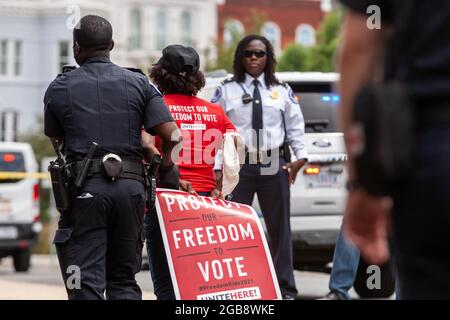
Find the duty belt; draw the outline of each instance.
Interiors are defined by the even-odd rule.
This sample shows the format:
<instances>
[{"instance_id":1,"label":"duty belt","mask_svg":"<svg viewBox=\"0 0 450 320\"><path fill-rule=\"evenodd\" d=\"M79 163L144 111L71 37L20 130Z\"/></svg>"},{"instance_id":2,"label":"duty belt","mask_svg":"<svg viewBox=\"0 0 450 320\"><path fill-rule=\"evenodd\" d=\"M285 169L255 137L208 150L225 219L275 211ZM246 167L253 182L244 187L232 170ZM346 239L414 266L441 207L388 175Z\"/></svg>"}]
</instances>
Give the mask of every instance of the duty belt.
<instances>
[{"instance_id":1,"label":"duty belt","mask_svg":"<svg viewBox=\"0 0 450 320\"><path fill-rule=\"evenodd\" d=\"M122 172L118 178L133 179L141 182L145 182L145 171L144 166L142 162L138 160L122 159ZM98 159L93 159L90 168L88 172L88 177L93 177L93 176L102 174L103 169L102 168L102 159L96 158ZM78 161L73 163L69 164L69 166L74 176L75 176L81 171L82 161Z\"/></svg>"},{"instance_id":2,"label":"duty belt","mask_svg":"<svg viewBox=\"0 0 450 320\"><path fill-rule=\"evenodd\" d=\"M284 157L284 151L283 146L280 147L275 149L267 150L262 150L258 152L250 152L246 149L245 163L248 164L266 164L270 162L275 156L282 157Z\"/></svg>"}]
</instances>

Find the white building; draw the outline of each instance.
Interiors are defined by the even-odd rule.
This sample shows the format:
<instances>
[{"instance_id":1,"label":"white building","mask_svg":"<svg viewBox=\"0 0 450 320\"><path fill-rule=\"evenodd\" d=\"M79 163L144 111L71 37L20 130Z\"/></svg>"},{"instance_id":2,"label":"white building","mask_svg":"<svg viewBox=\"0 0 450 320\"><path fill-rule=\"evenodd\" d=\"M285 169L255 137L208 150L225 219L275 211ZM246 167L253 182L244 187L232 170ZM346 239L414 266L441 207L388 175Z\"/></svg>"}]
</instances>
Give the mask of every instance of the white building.
<instances>
[{"instance_id":1,"label":"white building","mask_svg":"<svg viewBox=\"0 0 450 320\"><path fill-rule=\"evenodd\" d=\"M192 45L202 54L214 47L217 30L217 3L222 0L64 0L0 0L0 111L13 110L19 112L19 131L23 132L34 127L37 116L43 114L43 96L46 88L65 64L75 64L72 53L72 29L78 18L87 14L97 14L106 18L112 23L114 31L115 48L112 52L112 60L121 66L139 67L145 70L160 56L162 48L168 44L179 43Z\"/></svg>"},{"instance_id":2,"label":"white building","mask_svg":"<svg viewBox=\"0 0 450 320\"><path fill-rule=\"evenodd\" d=\"M117 47L114 57L123 65L148 66L150 60L154 61L159 57L163 48L168 44L178 43L193 46L202 54L214 47L217 34L217 0L136 0L132 1L112 0L118 4L113 11L112 22L115 29L115 39Z\"/></svg>"}]
</instances>

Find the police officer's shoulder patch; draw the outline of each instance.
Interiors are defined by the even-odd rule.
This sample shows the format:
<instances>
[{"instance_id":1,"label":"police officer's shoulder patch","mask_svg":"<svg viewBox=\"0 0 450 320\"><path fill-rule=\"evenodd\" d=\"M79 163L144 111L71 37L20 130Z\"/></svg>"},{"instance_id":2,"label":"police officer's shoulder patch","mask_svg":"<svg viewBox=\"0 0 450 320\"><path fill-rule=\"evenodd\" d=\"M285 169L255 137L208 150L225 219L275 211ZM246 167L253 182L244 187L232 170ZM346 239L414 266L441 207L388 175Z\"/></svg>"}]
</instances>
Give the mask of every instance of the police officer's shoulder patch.
<instances>
[{"instance_id":1,"label":"police officer's shoulder patch","mask_svg":"<svg viewBox=\"0 0 450 320\"><path fill-rule=\"evenodd\" d=\"M143 75L145 75L143 71L141 69L137 68L124 68L126 69L133 72L139 73Z\"/></svg>"},{"instance_id":2,"label":"police officer's shoulder patch","mask_svg":"<svg viewBox=\"0 0 450 320\"><path fill-rule=\"evenodd\" d=\"M62 72L58 74L57 78L58 77L59 77L76 69L77 69L77 67L72 65L64 65L62 69Z\"/></svg>"},{"instance_id":3,"label":"police officer's shoulder patch","mask_svg":"<svg viewBox=\"0 0 450 320\"><path fill-rule=\"evenodd\" d=\"M62 73L67 73L77 69L77 67L73 65L65 65L62 70Z\"/></svg>"},{"instance_id":4,"label":"police officer's shoulder patch","mask_svg":"<svg viewBox=\"0 0 450 320\"><path fill-rule=\"evenodd\" d=\"M299 103L297 96L294 93L292 89L288 86L288 93L289 99L290 99L292 103L296 104L300 104Z\"/></svg>"},{"instance_id":5,"label":"police officer's shoulder patch","mask_svg":"<svg viewBox=\"0 0 450 320\"><path fill-rule=\"evenodd\" d=\"M220 85L216 90L214 95L211 100L212 103L216 103L221 99L222 95L222 89Z\"/></svg>"}]
</instances>

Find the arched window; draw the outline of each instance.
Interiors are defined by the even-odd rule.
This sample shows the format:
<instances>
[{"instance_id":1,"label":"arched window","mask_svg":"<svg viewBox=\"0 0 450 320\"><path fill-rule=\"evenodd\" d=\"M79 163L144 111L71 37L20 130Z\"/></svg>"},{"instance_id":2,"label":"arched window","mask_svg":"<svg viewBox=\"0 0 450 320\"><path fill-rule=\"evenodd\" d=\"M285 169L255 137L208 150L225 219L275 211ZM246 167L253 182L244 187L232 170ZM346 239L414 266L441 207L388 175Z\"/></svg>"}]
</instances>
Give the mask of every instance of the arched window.
<instances>
[{"instance_id":1,"label":"arched window","mask_svg":"<svg viewBox=\"0 0 450 320\"><path fill-rule=\"evenodd\" d=\"M192 20L191 15L190 13L186 11L182 13L181 18L181 43L188 46L192 45Z\"/></svg>"},{"instance_id":2,"label":"arched window","mask_svg":"<svg viewBox=\"0 0 450 320\"><path fill-rule=\"evenodd\" d=\"M167 42L167 16L165 11L161 10L157 13L156 24L156 48L157 50L161 50L166 46Z\"/></svg>"},{"instance_id":3,"label":"arched window","mask_svg":"<svg viewBox=\"0 0 450 320\"><path fill-rule=\"evenodd\" d=\"M141 13L139 9L135 8L131 10L130 17L130 30L129 45L130 49L140 49L141 47L142 31L142 24Z\"/></svg>"},{"instance_id":4,"label":"arched window","mask_svg":"<svg viewBox=\"0 0 450 320\"><path fill-rule=\"evenodd\" d=\"M261 32L261 34L269 40L273 46L275 52L279 51L281 48L281 33L280 29L277 24L276 24L272 22L266 22L263 26Z\"/></svg>"},{"instance_id":5,"label":"arched window","mask_svg":"<svg viewBox=\"0 0 450 320\"><path fill-rule=\"evenodd\" d=\"M303 24L296 28L296 43L300 44L306 47L312 46L315 45L316 41L315 29L310 25L308 24Z\"/></svg>"},{"instance_id":6,"label":"arched window","mask_svg":"<svg viewBox=\"0 0 450 320\"><path fill-rule=\"evenodd\" d=\"M243 25L239 20L231 19L227 21L226 21L224 25L223 38L224 44L228 46L233 44L240 40L244 34L245 30Z\"/></svg>"}]
</instances>

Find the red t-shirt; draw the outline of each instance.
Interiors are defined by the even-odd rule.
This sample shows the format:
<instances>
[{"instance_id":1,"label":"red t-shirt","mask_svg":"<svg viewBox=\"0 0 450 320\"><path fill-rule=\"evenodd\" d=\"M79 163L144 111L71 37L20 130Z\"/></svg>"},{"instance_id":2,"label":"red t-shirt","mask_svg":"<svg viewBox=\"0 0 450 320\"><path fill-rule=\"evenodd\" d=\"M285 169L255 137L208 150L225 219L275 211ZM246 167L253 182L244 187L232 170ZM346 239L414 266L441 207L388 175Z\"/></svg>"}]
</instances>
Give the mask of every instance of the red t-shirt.
<instances>
[{"instance_id":1,"label":"red t-shirt","mask_svg":"<svg viewBox=\"0 0 450 320\"><path fill-rule=\"evenodd\" d=\"M198 192L209 192L213 190L216 185L214 173L214 161L217 149L220 147L224 133L237 130L228 118L220 106L196 97L179 94L166 94L164 97L165 102L175 121L182 132L183 138L182 149L179 155L179 159L178 164L180 172L180 178L191 182L193 189ZM156 147L161 151L161 140L156 136Z\"/></svg>"}]
</instances>

